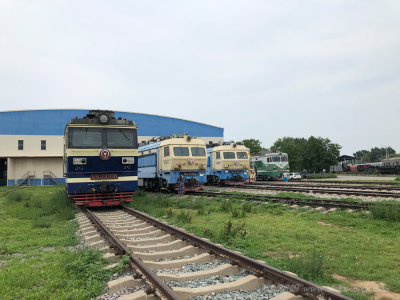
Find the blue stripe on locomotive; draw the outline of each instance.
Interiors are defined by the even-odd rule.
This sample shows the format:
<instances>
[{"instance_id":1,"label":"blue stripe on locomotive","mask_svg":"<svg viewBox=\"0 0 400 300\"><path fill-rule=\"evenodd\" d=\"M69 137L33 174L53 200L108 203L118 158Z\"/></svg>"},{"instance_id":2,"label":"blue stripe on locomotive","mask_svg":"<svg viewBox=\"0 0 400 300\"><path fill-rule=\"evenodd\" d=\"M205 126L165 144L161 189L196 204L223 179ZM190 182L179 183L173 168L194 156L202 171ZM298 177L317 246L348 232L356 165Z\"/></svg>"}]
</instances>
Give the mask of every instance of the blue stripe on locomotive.
<instances>
[{"instance_id":1,"label":"blue stripe on locomotive","mask_svg":"<svg viewBox=\"0 0 400 300\"><path fill-rule=\"evenodd\" d=\"M162 142L158 142L139 147L139 152L143 152L145 154L143 156L139 156L138 163L138 179L151 178L162 178L166 180L168 184L178 184L178 177L182 174L184 178L188 180L193 177L200 183L206 183L206 177L204 172L196 171L175 171L171 170L158 172L159 168L159 161L158 157L159 153L159 146ZM155 148L155 154L154 152L150 154L146 155L145 151L154 150ZM195 173L195 175L184 175L184 173ZM200 173L205 175L201 176L200 177Z\"/></svg>"},{"instance_id":2,"label":"blue stripe on locomotive","mask_svg":"<svg viewBox=\"0 0 400 300\"><path fill-rule=\"evenodd\" d=\"M97 182L91 182L89 177L88 182L72 183L68 183L67 186L67 193L70 195L75 194L79 189L79 193L91 193L94 187L97 192L99 191L99 187L103 184L103 181ZM137 180L131 181L122 181L122 177L120 182L120 180L111 182L107 181L110 185L112 190L116 188L118 188L117 192L132 192L137 190L138 188L138 184Z\"/></svg>"},{"instance_id":3,"label":"blue stripe on locomotive","mask_svg":"<svg viewBox=\"0 0 400 300\"><path fill-rule=\"evenodd\" d=\"M80 178L88 182L68 183L66 185L68 194L75 194L79 188L81 192L92 192L91 188L95 188L98 192L100 184L101 186L104 181L108 183L113 191L117 187L119 192L136 191L138 187L137 180L124 180L124 177L133 176L137 176L138 172L138 158L135 156L135 163L131 165L122 165L122 156L114 156L105 161L96 156L90 156L78 155L74 157L86 157L87 161L87 165L73 165L73 157L67 157L67 167L66 178ZM90 174L107 174L109 173L118 174L118 180L112 181L105 180L99 181L90 181Z\"/></svg>"}]
</instances>

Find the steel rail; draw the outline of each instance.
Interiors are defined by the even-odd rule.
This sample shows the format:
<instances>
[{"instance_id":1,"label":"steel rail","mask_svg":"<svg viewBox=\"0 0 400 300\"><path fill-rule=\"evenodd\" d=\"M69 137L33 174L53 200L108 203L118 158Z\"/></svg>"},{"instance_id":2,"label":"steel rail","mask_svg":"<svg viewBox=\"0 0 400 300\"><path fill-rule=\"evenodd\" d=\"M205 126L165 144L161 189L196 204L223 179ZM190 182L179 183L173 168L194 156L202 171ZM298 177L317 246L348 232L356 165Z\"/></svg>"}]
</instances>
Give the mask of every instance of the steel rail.
<instances>
[{"instance_id":1,"label":"steel rail","mask_svg":"<svg viewBox=\"0 0 400 300\"><path fill-rule=\"evenodd\" d=\"M166 284L149 268L138 258L123 244L119 240L89 209L83 207L83 212L93 221L99 230L103 233L104 237L108 240L112 247L112 248L116 248L124 254L129 254L130 260L136 267L157 290L159 290L163 297L170 300L181 300L181 298L173 291L171 287ZM154 293L154 289L150 289L147 293Z\"/></svg>"},{"instance_id":2,"label":"steel rail","mask_svg":"<svg viewBox=\"0 0 400 300\"><path fill-rule=\"evenodd\" d=\"M400 183L383 181L382 182L364 181L349 181L331 180L314 180L312 179L307 181L308 183L312 182L313 183L331 183L346 184L350 185L355 184L362 184L381 185L396 185L400 184ZM301 181L299 182L304 182L305 184L305 181ZM264 182L262 181L257 181L260 182Z\"/></svg>"},{"instance_id":3,"label":"steel rail","mask_svg":"<svg viewBox=\"0 0 400 300\"><path fill-rule=\"evenodd\" d=\"M278 282L288 287L291 293L304 295L315 299L319 296L323 296L325 299L340 300L348 300L352 299L341 294L325 288L296 276L272 267L262 262L254 260L236 252L230 250L189 233L180 229L171 226L163 222L138 211L126 207L122 207L123 210L149 223L158 227L166 232L192 244L197 247L200 247L206 250L211 254L217 254L230 260L232 264L236 264L253 271L256 276L267 278L275 282Z\"/></svg>"},{"instance_id":4,"label":"steel rail","mask_svg":"<svg viewBox=\"0 0 400 300\"><path fill-rule=\"evenodd\" d=\"M344 191L321 189L322 188L318 189L314 189L313 191L318 193L333 194L340 194L356 196L364 196L383 197L387 197L400 198L400 193L378 192L369 192L363 191L365 192L349 191ZM255 186L245 185L241 185L243 186L230 186L229 188L239 189L237 188L245 189L249 189L272 190L285 191L294 192L303 192L307 189L303 188L290 188L290 186L278 187Z\"/></svg>"},{"instance_id":5,"label":"steel rail","mask_svg":"<svg viewBox=\"0 0 400 300\"><path fill-rule=\"evenodd\" d=\"M323 184L319 185L308 182L303 184L295 183L290 182L290 183L286 185L283 183L269 183L251 182L253 183L248 183L245 185L249 186L253 185L258 186L280 186L297 187L301 187L308 188L312 187L319 188L339 188L361 190L387 190L400 191L400 187L391 187L379 186L381 187L376 186L354 185L351 186L347 185L333 185Z\"/></svg>"},{"instance_id":6,"label":"steel rail","mask_svg":"<svg viewBox=\"0 0 400 300\"><path fill-rule=\"evenodd\" d=\"M312 199L310 198L306 199L287 197L281 197L266 195L239 195L249 200L260 201L270 201L283 202L293 204L309 205L318 206L346 209L369 210L368 206L364 205L366 203L360 202L348 202L339 200L325 199ZM223 196L238 196L237 194L216 192L208 192L201 191L197 192L187 192L186 194L194 195L197 196L204 195L212 197Z\"/></svg>"}]
</instances>

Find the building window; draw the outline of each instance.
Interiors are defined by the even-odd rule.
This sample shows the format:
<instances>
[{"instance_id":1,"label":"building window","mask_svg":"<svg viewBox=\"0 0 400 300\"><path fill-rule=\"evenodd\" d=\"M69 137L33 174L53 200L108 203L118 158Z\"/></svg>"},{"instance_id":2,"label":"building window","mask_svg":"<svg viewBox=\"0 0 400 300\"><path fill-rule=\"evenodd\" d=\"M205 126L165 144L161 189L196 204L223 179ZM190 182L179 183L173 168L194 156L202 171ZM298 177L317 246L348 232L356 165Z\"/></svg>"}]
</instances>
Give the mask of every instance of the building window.
<instances>
[{"instance_id":1,"label":"building window","mask_svg":"<svg viewBox=\"0 0 400 300\"><path fill-rule=\"evenodd\" d=\"M18 150L23 150L23 142L25 141L21 140L18 140Z\"/></svg>"},{"instance_id":2,"label":"building window","mask_svg":"<svg viewBox=\"0 0 400 300\"><path fill-rule=\"evenodd\" d=\"M41 150L46 150L46 140L41 140Z\"/></svg>"}]
</instances>

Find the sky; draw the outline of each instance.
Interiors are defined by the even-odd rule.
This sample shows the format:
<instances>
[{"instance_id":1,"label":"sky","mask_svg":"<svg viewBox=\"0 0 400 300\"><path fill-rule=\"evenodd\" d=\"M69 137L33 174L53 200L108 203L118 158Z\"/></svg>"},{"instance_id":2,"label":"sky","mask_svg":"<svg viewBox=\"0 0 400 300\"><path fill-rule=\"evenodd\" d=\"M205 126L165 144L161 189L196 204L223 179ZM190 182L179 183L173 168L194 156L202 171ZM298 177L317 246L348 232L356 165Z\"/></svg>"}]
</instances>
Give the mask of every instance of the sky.
<instances>
[{"instance_id":1,"label":"sky","mask_svg":"<svg viewBox=\"0 0 400 300\"><path fill-rule=\"evenodd\" d=\"M224 128L225 140L258 139L266 149L281 137L324 137L342 146L341 154L351 155L358 150L390 146L400 153L400 139L395 132L400 128L400 0L312 1L308 0L218 1L168 1L34 0L1 0L0 5L0 111L31 109L84 108L116 110L159 115L196 121Z\"/></svg>"}]
</instances>

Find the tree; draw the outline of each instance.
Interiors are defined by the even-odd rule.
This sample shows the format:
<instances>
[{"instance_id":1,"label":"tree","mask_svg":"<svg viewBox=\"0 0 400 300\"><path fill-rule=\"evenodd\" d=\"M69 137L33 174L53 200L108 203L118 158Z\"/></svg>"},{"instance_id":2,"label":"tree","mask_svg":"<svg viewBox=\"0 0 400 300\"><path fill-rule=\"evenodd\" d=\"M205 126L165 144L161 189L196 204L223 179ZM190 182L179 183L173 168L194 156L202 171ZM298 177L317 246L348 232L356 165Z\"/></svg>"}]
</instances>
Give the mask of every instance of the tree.
<instances>
[{"instance_id":1,"label":"tree","mask_svg":"<svg viewBox=\"0 0 400 300\"><path fill-rule=\"evenodd\" d=\"M361 158L362 162L362 163L366 163L381 162L386 156L387 155L390 157L396 156L396 152L391 146L385 148L383 147L378 148L378 147L371 148L371 150L370 151L366 150L361 150L357 151L352 155Z\"/></svg>"},{"instance_id":2,"label":"tree","mask_svg":"<svg viewBox=\"0 0 400 300\"><path fill-rule=\"evenodd\" d=\"M261 151L266 149L261 146L261 142L259 140L251 139L244 139L242 142L246 147L250 149L250 154L252 155L256 155Z\"/></svg>"},{"instance_id":3,"label":"tree","mask_svg":"<svg viewBox=\"0 0 400 300\"><path fill-rule=\"evenodd\" d=\"M331 166L337 164L340 153L341 146L332 142L327 138L315 137L311 136L308 140L304 138L299 138L285 137L276 141L271 148L279 150L288 154L290 169L298 171L305 169L319 172L324 169L329 170Z\"/></svg>"}]
</instances>

